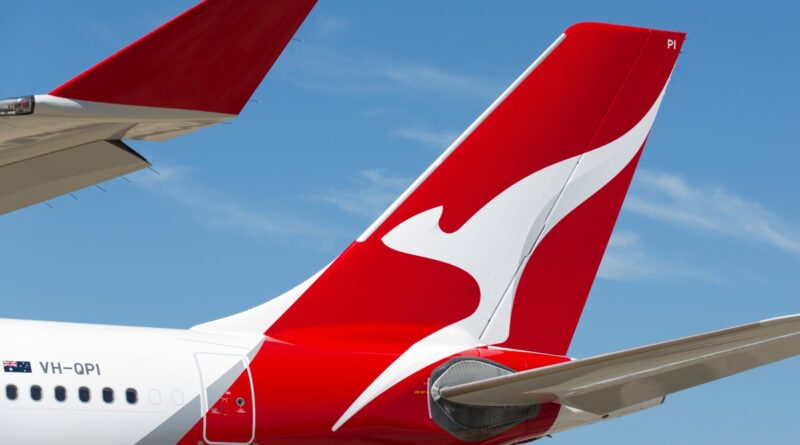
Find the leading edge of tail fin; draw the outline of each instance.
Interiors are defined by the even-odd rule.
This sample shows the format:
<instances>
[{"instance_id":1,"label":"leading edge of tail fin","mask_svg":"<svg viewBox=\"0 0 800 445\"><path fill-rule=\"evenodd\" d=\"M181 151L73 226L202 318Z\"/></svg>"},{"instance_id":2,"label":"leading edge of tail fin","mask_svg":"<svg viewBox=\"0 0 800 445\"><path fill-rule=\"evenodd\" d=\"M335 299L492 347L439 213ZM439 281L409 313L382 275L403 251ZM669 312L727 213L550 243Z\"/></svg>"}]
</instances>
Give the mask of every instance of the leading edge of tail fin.
<instances>
[{"instance_id":1,"label":"leading edge of tail fin","mask_svg":"<svg viewBox=\"0 0 800 445\"><path fill-rule=\"evenodd\" d=\"M229 114L238 114L313 7L317 0L205 0L81 74L52 91L50 95L72 99L116 104L202 111Z\"/></svg>"},{"instance_id":2,"label":"leading edge of tail fin","mask_svg":"<svg viewBox=\"0 0 800 445\"><path fill-rule=\"evenodd\" d=\"M685 36L681 33L584 22L569 28L363 235L323 271L284 297L239 315L201 325L197 329L240 331L263 329L267 335L293 343L351 344L368 350L373 342L382 351L400 354L352 407L356 408L409 372L478 345L495 345L565 355Z\"/></svg>"}]
</instances>

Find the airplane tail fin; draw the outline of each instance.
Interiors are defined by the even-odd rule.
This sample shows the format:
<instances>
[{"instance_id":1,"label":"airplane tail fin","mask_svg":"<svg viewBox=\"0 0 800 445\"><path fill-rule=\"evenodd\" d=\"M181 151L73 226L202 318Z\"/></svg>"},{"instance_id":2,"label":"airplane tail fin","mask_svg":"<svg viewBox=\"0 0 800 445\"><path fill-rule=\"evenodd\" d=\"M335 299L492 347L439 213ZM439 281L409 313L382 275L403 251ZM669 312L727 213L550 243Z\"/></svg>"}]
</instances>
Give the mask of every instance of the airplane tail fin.
<instances>
[{"instance_id":1,"label":"airplane tail fin","mask_svg":"<svg viewBox=\"0 0 800 445\"><path fill-rule=\"evenodd\" d=\"M317 0L205 0L199 4L54 90L49 94L64 98L106 103L201 111L229 114L238 114L312 8Z\"/></svg>"},{"instance_id":2,"label":"airplane tail fin","mask_svg":"<svg viewBox=\"0 0 800 445\"><path fill-rule=\"evenodd\" d=\"M279 299L239 315L201 325L197 329L266 331L267 335L293 342L339 342L380 343L380 350L404 354L383 374L430 364L451 354L481 345L496 345L565 356L685 36L681 33L584 22L569 28L397 201L324 271Z\"/></svg>"}]
</instances>

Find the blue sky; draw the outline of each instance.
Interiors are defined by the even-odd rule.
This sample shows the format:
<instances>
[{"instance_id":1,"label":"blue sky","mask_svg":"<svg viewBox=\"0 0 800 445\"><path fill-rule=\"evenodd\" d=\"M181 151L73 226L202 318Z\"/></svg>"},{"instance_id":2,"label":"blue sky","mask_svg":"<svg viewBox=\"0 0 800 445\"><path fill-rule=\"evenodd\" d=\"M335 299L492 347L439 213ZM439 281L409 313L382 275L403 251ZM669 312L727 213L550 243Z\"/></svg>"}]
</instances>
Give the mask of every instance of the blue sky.
<instances>
[{"instance_id":1,"label":"blue sky","mask_svg":"<svg viewBox=\"0 0 800 445\"><path fill-rule=\"evenodd\" d=\"M186 327L254 306L298 283L330 261L465 128L569 24L587 19L687 31L689 37L570 352L582 357L800 311L800 219L797 130L799 118L800 10L794 3L765 1L749 6L718 2L565 1L558 2L450 0L416 1L322 0L284 53L241 116L232 122L165 143L130 143L152 161L161 176L145 171L120 179L64 197L0 217L0 317L156 326ZM51 1L0 2L0 14L6 26L0 45L0 97L47 92L189 6L194 0ZM665 405L645 413L556 436L551 443L684 444L797 443L800 360L794 359L670 397Z\"/></svg>"}]
</instances>

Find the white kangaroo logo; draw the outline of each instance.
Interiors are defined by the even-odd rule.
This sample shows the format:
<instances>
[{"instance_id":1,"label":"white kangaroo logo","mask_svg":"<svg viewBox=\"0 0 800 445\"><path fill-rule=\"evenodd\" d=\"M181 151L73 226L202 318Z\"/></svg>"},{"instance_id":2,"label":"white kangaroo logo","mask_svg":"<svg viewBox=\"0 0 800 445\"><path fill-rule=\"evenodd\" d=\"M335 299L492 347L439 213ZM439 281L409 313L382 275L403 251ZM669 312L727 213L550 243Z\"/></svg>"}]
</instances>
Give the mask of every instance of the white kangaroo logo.
<instances>
[{"instance_id":1,"label":"white kangaroo logo","mask_svg":"<svg viewBox=\"0 0 800 445\"><path fill-rule=\"evenodd\" d=\"M465 271L475 279L480 288L480 302L477 309L467 318L445 327L412 345L366 388L333 426L335 431L369 402L392 386L429 365L459 352L479 346L502 343L508 338L512 306L517 283L528 259L539 243L558 222L616 177L631 161L643 145L651 128L664 94L664 90L642 120L620 138L592 151L567 159L537 171L509 187L484 206L454 233L444 233L438 224L444 210L441 206L419 213L400 224L381 238L385 245L394 250L447 263Z\"/></svg>"}]
</instances>

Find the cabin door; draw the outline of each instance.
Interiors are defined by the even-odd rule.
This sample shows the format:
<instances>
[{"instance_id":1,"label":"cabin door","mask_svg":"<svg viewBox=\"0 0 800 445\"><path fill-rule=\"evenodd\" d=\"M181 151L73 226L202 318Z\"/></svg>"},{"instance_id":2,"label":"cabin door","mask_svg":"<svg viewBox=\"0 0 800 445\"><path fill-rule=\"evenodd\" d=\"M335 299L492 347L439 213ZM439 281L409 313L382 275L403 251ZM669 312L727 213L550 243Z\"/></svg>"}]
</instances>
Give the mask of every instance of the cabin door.
<instances>
[{"instance_id":1,"label":"cabin door","mask_svg":"<svg viewBox=\"0 0 800 445\"><path fill-rule=\"evenodd\" d=\"M248 359L243 356L227 354L205 353L196 353L195 357L200 375L201 387L201 402L203 417L204 439L209 444L250 444L255 438L255 399Z\"/></svg>"}]
</instances>

